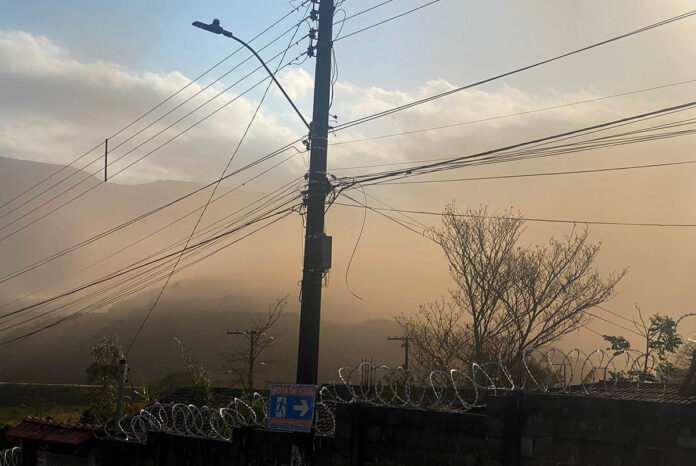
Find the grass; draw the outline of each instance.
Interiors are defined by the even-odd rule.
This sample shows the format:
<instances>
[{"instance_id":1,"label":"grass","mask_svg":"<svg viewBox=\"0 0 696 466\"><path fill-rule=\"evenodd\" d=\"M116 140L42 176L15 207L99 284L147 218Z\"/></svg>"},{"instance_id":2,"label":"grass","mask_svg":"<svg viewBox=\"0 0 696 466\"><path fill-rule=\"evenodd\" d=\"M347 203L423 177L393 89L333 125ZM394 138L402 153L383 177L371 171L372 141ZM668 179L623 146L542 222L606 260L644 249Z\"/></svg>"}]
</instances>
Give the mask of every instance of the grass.
<instances>
[{"instance_id":1,"label":"grass","mask_svg":"<svg viewBox=\"0 0 696 466\"><path fill-rule=\"evenodd\" d=\"M26 416L45 417L50 417L59 422L78 423L87 406L73 406L53 405L44 401L35 403L31 405L9 406L4 406L0 407L0 426L7 425L13 426L19 424Z\"/></svg>"}]
</instances>

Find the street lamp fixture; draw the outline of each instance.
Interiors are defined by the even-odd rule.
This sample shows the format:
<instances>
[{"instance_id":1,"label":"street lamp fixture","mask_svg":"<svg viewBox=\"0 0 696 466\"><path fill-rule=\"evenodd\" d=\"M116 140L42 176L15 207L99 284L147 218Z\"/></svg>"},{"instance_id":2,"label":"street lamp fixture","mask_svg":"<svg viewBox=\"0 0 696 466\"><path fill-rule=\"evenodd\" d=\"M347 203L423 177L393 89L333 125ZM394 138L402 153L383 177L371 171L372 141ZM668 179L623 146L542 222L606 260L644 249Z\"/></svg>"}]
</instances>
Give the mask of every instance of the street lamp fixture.
<instances>
[{"instance_id":1,"label":"street lamp fixture","mask_svg":"<svg viewBox=\"0 0 696 466\"><path fill-rule=\"evenodd\" d=\"M280 83L279 83L274 74L255 50L248 44L244 41L233 35L233 33L225 30L220 25L219 19L214 19L211 24L207 24L197 21L193 22L192 25L212 33L221 34L238 42L250 51L260 62L298 115L308 130L311 130L309 124Z\"/></svg>"}]
</instances>

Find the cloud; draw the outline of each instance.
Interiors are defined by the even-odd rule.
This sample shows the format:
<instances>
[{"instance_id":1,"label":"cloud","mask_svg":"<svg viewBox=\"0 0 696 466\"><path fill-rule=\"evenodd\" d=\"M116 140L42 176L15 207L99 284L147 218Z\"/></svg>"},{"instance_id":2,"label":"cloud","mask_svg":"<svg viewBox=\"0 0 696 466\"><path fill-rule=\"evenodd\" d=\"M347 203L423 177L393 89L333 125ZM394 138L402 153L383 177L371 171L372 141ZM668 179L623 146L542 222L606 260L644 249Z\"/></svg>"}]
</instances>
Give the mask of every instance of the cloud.
<instances>
[{"instance_id":1,"label":"cloud","mask_svg":"<svg viewBox=\"0 0 696 466\"><path fill-rule=\"evenodd\" d=\"M0 95L3 105L0 109L0 155L47 162L65 163L114 132L189 83L189 79L177 71L165 74L132 71L113 63L101 62L81 62L72 58L69 52L44 37L39 37L20 31L0 31ZM217 175L238 141L258 102L247 96L241 97L231 91L223 92L224 86L219 83L204 90L201 85L194 83L169 102L116 137L109 145L114 147L195 93L200 94L119 148L112 156L117 157L142 144L123 160L127 162L147 153L229 102L235 101L160 150L154 155L127 172L118 181L132 182L151 181L162 177L195 180L209 180ZM295 131L272 114L261 111L244 150L250 153L271 150L293 138ZM179 119L201 105L201 109L177 123ZM247 82L256 83L263 76L255 75Z\"/></svg>"},{"instance_id":2,"label":"cloud","mask_svg":"<svg viewBox=\"0 0 696 466\"><path fill-rule=\"evenodd\" d=\"M155 149L155 153L119 176L117 182L145 182L163 178L208 181L216 177L234 150L268 82L260 71L230 90L225 89L255 67L255 63L207 89L176 71L168 73L139 72L105 61L84 62L73 58L69 51L46 38L21 31L0 31L0 97L4 103L0 111L0 155L47 162L65 163L102 140L188 84L184 91L117 136L109 145L113 148L159 117L163 118L120 147L110 156L112 160L131 151L123 160L124 165ZM542 97L504 84L471 89L338 134L332 140L337 142L461 122L488 121L462 125L452 129L332 147L330 166L360 165L380 161L399 161L468 153L584 125L599 119L608 120L646 107L645 103L633 98L572 106L515 117L492 119L496 117L600 97L595 89L580 89L573 93L559 93L551 89ZM412 91L357 86L341 80L334 84L335 100L331 111L341 123L456 88L455 84L442 79L431 79ZM247 162L303 135L304 129L277 89L274 85L238 156L239 163ZM305 69L291 68L280 73L279 79L310 121L313 79ZM305 164L298 158L289 170L301 172ZM190 130L192 125L218 109L215 114ZM189 99L182 107L165 116L175 105ZM238 95L260 82L250 94ZM98 151L90 155L95 162L100 155ZM178 139L157 148L176 135ZM114 171L124 166L119 162Z\"/></svg>"}]
</instances>

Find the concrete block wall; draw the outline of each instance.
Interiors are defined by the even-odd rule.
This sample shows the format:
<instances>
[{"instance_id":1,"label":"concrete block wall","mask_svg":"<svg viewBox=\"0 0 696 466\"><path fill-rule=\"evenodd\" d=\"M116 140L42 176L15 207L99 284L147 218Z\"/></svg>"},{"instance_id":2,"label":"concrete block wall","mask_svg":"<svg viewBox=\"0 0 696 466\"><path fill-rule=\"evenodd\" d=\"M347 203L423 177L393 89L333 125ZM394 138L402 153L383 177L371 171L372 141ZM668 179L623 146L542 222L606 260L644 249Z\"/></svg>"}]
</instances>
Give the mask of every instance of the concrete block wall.
<instances>
[{"instance_id":1,"label":"concrete block wall","mask_svg":"<svg viewBox=\"0 0 696 466\"><path fill-rule=\"evenodd\" d=\"M483 414L471 413L453 413L355 405L339 406L337 411L336 452L349 452L347 465L420 465L475 466L484 464L486 448L487 416Z\"/></svg>"},{"instance_id":2,"label":"concrete block wall","mask_svg":"<svg viewBox=\"0 0 696 466\"><path fill-rule=\"evenodd\" d=\"M520 437L520 464L524 466L569 466L573 465L592 466L688 465L696 464L696 405L576 396L540 394L525 394L523 400L523 419Z\"/></svg>"}]
</instances>

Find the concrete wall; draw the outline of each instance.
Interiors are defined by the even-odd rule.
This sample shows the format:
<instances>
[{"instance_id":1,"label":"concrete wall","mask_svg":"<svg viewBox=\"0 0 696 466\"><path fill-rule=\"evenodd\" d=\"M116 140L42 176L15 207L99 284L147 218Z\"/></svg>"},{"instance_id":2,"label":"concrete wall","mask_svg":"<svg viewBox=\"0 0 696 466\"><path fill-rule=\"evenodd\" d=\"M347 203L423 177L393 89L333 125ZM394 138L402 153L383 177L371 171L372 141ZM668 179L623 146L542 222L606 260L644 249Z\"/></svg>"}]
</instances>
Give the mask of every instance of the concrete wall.
<instances>
[{"instance_id":1,"label":"concrete wall","mask_svg":"<svg viewBox=\"0 0 696 466\"><path fill-rule=\"evenodd\" d=\"M433 465L471 466L483 464L486 454L487 415L471 413L451 413L432 411L423 411L355 405L339 406L336 417L337 425L334 449L341 453L342 461L333 463L343 465Z\"/></svg>"},{"instance_id":2,"label":"concrete wall","mask_svg":"<svg viewBox=\"0 0 696 466\"><path fill-rule=\"evenodd\" d=\"M574 397L558 395L525 394L523 400L523 420L521 434L521 466L561 466L580 465L584 466L689 465L696 464L696 404L664 403L593 397Z\"/></svg>"},{"instance_id":3,"label":"concrete wall","mask_svg":"<svg viewBox=\"0 0 696 466\"><path fill-rule=\"evenodd\" d=\"M232 443L151 433L147 445L94 440L89 447L95 465L116 466L195 466L240 465L251 466L290 465L292 445L306 442L305 447L311 454L311 464L325 466L423 465L428 466L631 466L696 465L696 404L668 403L514 392L501 396L489 396L486 412L453 413L353 405L339 405L336 410L336 432L334 438L321 438L261 430L238 429ZM25 444L27 459L31 457L30 446Z\"/></svg>"}]
</instances>

